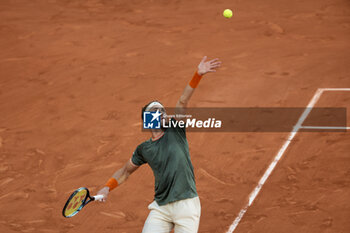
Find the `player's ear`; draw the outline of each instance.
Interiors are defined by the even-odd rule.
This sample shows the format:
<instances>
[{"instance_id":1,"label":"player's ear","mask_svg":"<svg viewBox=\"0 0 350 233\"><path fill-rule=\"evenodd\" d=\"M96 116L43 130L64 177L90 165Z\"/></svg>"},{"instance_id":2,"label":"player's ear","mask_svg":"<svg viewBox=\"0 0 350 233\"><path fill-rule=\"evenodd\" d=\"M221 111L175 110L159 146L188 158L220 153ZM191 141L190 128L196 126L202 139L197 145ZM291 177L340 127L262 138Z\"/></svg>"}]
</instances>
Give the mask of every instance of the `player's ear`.
<instances>
[{"instance_id":1,"label":"player's ear","mask_svg":"<svg viewBox=\"0 0 350 233\"><path fill-rule=\"evenodd\" d=\"M148 105L149 104L145 105L142 109L141 114L141 119L144 120L144 113Z\"/></svg>"}]
</instances>

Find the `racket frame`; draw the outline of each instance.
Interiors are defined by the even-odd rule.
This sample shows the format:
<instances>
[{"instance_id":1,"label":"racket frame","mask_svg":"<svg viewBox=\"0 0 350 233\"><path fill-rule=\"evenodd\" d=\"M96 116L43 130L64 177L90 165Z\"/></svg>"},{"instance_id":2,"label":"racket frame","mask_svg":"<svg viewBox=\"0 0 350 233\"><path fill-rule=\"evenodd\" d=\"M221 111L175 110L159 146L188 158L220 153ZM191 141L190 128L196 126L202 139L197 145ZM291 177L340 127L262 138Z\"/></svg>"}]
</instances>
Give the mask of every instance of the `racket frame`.
<instances>
[{"instance_id":1,"label":"racket frame","mask_svg":"<svg viewBox=\"0 0 350 233\"><path fill-rule=\"evenodd\" d=\"M73 217L74 216L86 205L92 201L96 200L95 199L95 198L90 196L89 191L87 188L83 187L76 189L70 196L67 201L62 211L62 215L67 218ZM78 192L83 191L81 190L86 190L86 195L79 208L70 215L68 216L65 215L65 211L67 207L72 199ZM86 200L89 198L89 199L87 202Z\"/></svg>"}]
</instances>

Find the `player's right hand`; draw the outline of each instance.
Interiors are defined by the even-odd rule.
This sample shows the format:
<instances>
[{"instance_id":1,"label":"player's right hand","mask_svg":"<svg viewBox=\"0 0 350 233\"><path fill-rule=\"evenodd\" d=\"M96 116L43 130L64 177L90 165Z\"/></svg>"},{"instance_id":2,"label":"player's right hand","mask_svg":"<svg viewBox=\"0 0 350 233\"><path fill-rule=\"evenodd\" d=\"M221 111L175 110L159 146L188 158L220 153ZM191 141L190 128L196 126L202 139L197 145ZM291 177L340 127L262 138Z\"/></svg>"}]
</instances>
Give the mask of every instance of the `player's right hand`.
<instances>
[{"instance_id":1,"label":"player's right hand","mask_svg":"<svg viewBox=\"0 0 350 233\"><path fill-rule=\"evenodd\" d=\"M98 191L97 195L103 195L103 197L102 202L106 202L109 192L109 187L106 187L102 188L102 189Z\"/></svg>"}]
</instances>

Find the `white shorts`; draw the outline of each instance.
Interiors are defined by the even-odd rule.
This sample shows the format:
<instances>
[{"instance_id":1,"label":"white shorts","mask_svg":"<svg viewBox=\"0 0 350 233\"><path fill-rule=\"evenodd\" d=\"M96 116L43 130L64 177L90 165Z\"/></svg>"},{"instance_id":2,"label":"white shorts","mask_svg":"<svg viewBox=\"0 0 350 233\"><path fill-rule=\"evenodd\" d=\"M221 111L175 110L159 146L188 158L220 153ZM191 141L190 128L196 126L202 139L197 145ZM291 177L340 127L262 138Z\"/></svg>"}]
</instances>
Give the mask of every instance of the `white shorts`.
<instances>
[{"instance_id":1,"label":"white shorts","mask_svg":"<svg viewBox=\"0 0 350 233\"><path fill-rule=\"evenodd\" d=\"M155 200L147 208L151 210L144 225L142 233L168 233L174 228L174 233L197 233L199 225L201 211L201 207L199 197L195 197L170 203L162 206L159 206Z\"/></svg>"}]
</instances>

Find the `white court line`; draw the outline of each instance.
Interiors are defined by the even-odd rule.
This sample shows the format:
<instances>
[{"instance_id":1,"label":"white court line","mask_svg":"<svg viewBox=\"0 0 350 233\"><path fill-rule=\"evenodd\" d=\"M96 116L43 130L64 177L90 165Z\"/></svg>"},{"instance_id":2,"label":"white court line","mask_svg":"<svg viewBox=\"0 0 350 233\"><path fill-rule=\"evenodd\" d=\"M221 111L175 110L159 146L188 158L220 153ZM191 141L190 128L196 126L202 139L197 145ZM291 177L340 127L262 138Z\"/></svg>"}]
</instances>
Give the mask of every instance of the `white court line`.
<instances>
[{"instance_id":1,"label":"white court line","mask_svg":"<svg viewBox=\"0 0 350 233\"><path fill-rule=\"evenodd\" d=\"M262 187L270 175L288 147L290 143L293 139L301 127L303 127L302 124L313 108L321 96L324 91L350 91L350 88L319 88L316 92L311 100L298 120L292 131L289 135L287 139L284 143L271 163L260 180L259 180L258 184L249 196L249 200L241 210L236 218L230 226L227 233L232 233L236 228L246 212L249 207L251 206Z\"/></svg>"},{"instance_id":2,"label":"white court line","mask_svg":"<svg viewBox=\"0 0 350 233\"><path fill-rule=\"evenodd\" d=\"M350 127L340 127L324 126L302 126L299 128L304 129L331 129L342 130L346 129L344 130L350 129Z\"/></svg>"},{"instance_id":3,"label":"white court line","mask_svg":"<svg viewBox=\"0 0 350 233\"><path fill-rule=\"evenodd\" d=\"M318 88L324 91L350 91L350 88Z\"/></svg>"}]
</instances>

